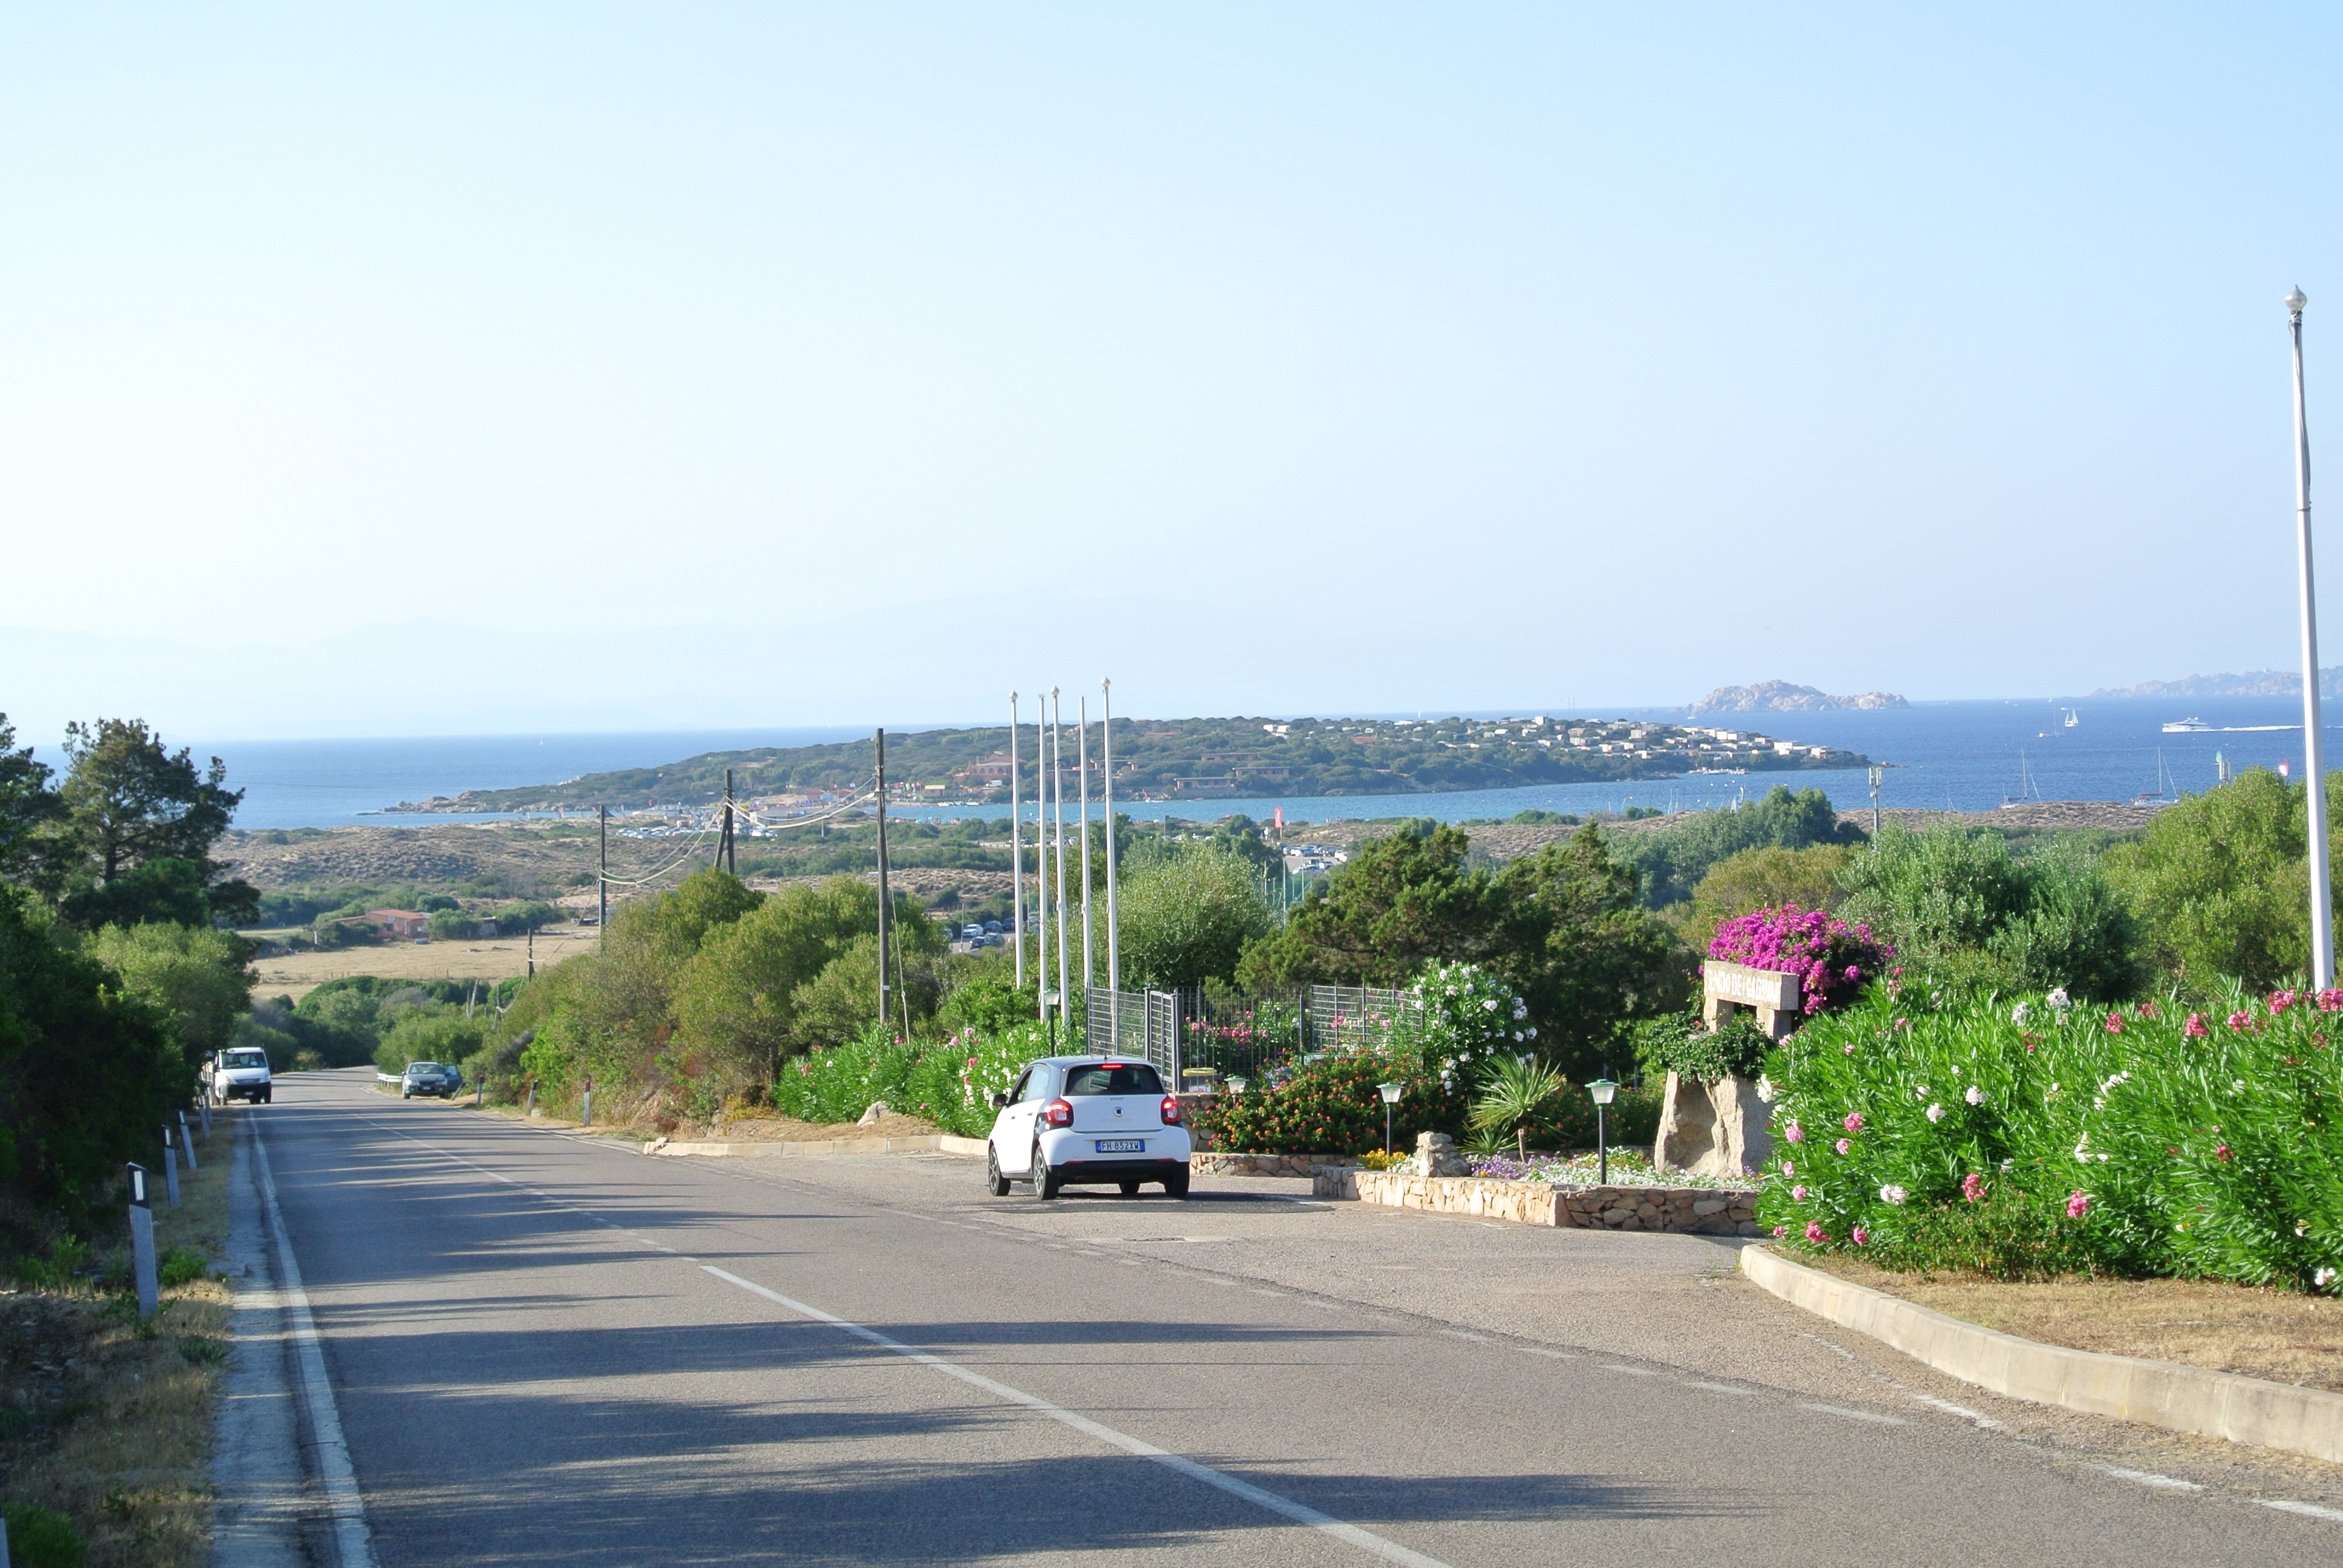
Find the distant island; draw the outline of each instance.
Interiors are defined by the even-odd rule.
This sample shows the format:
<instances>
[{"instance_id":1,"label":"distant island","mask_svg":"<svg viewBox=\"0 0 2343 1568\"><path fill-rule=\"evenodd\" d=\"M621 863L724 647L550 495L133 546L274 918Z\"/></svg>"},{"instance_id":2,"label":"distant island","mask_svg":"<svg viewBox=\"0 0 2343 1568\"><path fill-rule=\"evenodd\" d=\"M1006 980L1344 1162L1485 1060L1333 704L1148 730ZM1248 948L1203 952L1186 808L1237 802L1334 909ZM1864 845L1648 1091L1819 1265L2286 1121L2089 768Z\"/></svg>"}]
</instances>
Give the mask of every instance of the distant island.
<instances>
[{"instance_id":1,"label":"distant island","mask_svg":"<svg viewBox=\"0 0 2343 1568\"><path fill-rule=\"evenodd\" d=\"M1393 720L1239 718L1113 721L1114 786L1119 800L1192 800L1254 797L1367 796L1659 779L1692 770L1774 771L1862 767L1863 755L1741 730L1624 719L1571 719L1535 715L1525 719ZM540 811L703 804L721 799L729 769L737 799L786 813L867 790L873 775L874 746L865 739L802 747L706 753L661 767L595 773L565 781L400 802L395 811L440 813ZM1005 726L889 734L887 761L890 799L997 807L1010 801L1010 739ZM1031 800L1038 769L1031 726L1017 738L1022 799ZM1089 737L1090 792L1103 795L1104 736L1095 724ZM1080 789L1078 734L1066 727L1062 759L1069 798Z\"/></svg>"},{"instance_id":2,"label":"distant island","mask_svg":"<svg viewBox=\"0 0 2343 1568\"><path fill-rule=\"evenodd\" d=\"M2179 680L2152 680L2120 689L2102 689L2089 693L2090 699L2125 699L2146 698L2183 699L2262 696L2299 696L2302 683L2298 671L2268 669L2240 674L2192 675ZM2320 693L2323 699L2343 693L2343 665L2320 668Z\"/></svg>"},{"instance_id":3,"label":"distant island","mask_svg":"<svg viewBox=\"0 0 2343 1568\"><path fill-rule=\"evenodd\" d=\"M1876 690L1852 696L1831 695L1813 687L1795 685L1779 680L1767 680L1749 686L1721 686L1689 706L1684 711L1694 715L1732 712L1901 709L1911 706L1903 696Z\"/></svg>"}]
</instances>

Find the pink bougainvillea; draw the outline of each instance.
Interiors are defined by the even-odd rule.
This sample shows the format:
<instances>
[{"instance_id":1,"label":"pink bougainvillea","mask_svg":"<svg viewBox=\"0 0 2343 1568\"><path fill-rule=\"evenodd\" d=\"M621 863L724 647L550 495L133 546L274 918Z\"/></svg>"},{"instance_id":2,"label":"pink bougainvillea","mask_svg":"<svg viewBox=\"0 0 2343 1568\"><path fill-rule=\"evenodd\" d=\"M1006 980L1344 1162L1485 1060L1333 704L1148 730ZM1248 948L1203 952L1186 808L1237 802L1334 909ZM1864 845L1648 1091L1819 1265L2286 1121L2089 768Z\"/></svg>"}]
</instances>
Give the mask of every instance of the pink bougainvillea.
<instances>
[{"instance_id":1,"label":"pink bougainvillea","mask_svg":"<svg viewBox=\"0 0 2343 1568\"><path fill-rule=\"evenodd\" d=\"M1798 976L1803 992L1803 1011L1811 1015L1853 993L1869 977L1878 974L1895 949L1875 939L1867 925L1850 925L1823 910L1805 910L1792 903L1776 909L1763 909L1722 923L1709 947L1709 958Z\"/></svg>"}]
</instances>

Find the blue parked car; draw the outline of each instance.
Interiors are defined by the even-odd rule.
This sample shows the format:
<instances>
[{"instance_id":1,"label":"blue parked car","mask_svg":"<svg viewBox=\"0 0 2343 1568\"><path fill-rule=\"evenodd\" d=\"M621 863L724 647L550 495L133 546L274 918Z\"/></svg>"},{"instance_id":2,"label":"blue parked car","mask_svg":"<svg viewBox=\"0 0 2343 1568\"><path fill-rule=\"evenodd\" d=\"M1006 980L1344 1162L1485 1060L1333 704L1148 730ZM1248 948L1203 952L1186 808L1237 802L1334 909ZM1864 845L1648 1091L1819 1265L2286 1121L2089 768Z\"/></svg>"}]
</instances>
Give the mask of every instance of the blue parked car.
<instances>
[{"instance_id":1,"label":"blue parked car","mask_svg":"<svg viewBox=\"0 0 2343 1568\"><path fill-rule=\"evenodd\" d=\"M459 1070L452 1066L427 1061L416 1061L408 1065L402 1078L401 1097L407 1100L419 1094L450 1099L462 1088L462 1075Z\"/></svg>"}]
</instances>

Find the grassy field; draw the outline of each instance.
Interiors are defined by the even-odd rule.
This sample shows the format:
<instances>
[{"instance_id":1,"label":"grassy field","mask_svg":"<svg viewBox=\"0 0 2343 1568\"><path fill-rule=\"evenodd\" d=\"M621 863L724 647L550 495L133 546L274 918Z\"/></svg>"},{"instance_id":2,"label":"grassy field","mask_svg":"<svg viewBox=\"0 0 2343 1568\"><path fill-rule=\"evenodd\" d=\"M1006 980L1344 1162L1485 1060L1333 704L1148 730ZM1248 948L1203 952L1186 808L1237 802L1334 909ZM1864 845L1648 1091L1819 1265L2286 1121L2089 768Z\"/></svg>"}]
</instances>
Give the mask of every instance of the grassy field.
<instances>
[{"instance_id":1,"label":"grassy field","mask_svg":"<svg viewBox=\"0 0 2343 1568\"><path fill-rule=\"evenodd\" d=\"M365 946L319 951L305 951L257 960L256 997L291 996L295 1000L328 980L361 974L408 980L477 979L489 982L528 972L529 945L525 937L509 939L454 940ZM596 928L570 926L538 931L535 943L535 962L540 970L591 949L597 937Z\"/></svg>"},{"instance_id":2,"label":"grassy field","mask_svg":"<svg viewBox=\"0 0 2343 1568\"><path fill-rule=\"evenodd\" d=\"M165 1289L158 1316L141 1325L130 1295L97 1290L86 1277L0 1288L0 1471L7 1503L35 1504L64 1513L90 1544L86 1568L193 1568L210 1561L210 1457L213 1424L228 1352L229 1292L220 1278L207 1273ZM155 1225L158 1255L176 1248L215 1261L226 1252L228 1224L227 1184L237 1112L216 1112L212 1139L196 1145L200 1169L182 1174L183 1204L171 1209L156 1182ZM96 1259L105 1264L110 1250L127 1259L126 1235Z\"/></svg>"}]
</instances>

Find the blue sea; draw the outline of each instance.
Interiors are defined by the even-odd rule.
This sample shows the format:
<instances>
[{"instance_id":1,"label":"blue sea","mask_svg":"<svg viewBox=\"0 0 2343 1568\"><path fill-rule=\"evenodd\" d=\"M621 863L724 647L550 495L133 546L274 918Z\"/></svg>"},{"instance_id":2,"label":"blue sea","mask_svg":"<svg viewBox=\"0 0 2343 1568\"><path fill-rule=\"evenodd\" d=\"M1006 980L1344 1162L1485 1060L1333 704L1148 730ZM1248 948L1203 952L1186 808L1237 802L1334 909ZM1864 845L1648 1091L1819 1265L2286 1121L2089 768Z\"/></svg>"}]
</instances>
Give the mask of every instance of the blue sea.
<instances>
[{"instance_id":1,"label":"blue sea","mask_svg":"<svg viewBox=\"0 0 2343 1568\"><path fill-rule=\"evenodd\" d=\"M2289 698L2079 700L2075 728L2061 724L2066 705L2037 699L1924 703L1898 711L1726 715L1701 720L1795 741L1845 748L1885 763L1882 806L1986 810L2015 799L2109 800L2208 789L2217 779L2217 753L2234 769L2300 762L2300 701ZM195 746L197 757L222 756L232 785L247 790L236 826L265 829L448 820L385 813L400 800L564 780L589 771L660 764L707 751L855 739L861 729L800 729L427 739L226 741ZM1282 806L1289 821L1413 815L1440 819L1504 818L1529 808L1579 813L1638 806L1672 809L1724 806L1781 784L1821 788L1843 809L1869 804L1865 772L1856 769L1681 777L1624 784L1580 784L1420 795L1243 799L1146 802L1118 798L1117 809L1137 818L1212 819L1236 810L1263 819ZM920 817L1005 816L1005 808L912 807L902 814ZM1674 709L1603 709L1582 717L1684 720ZM2164 734L2163 724L2189 717L2218 728L2209 732ZM2337 726L2326 722L2331 753Z\"/></svg>"}]
</instances>

